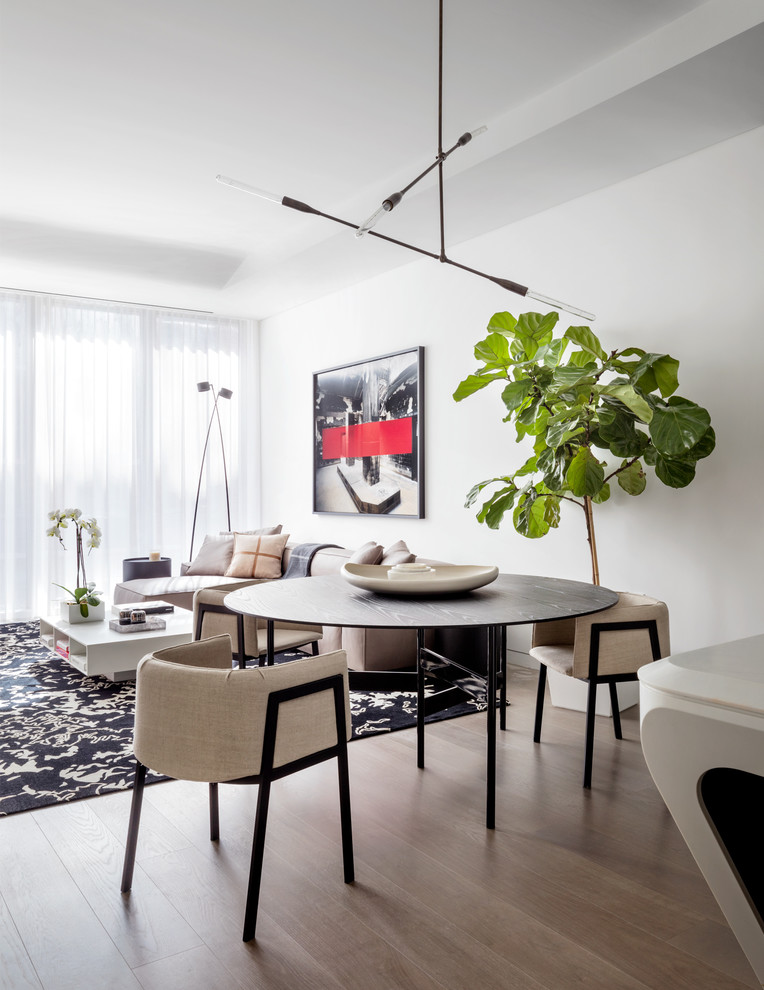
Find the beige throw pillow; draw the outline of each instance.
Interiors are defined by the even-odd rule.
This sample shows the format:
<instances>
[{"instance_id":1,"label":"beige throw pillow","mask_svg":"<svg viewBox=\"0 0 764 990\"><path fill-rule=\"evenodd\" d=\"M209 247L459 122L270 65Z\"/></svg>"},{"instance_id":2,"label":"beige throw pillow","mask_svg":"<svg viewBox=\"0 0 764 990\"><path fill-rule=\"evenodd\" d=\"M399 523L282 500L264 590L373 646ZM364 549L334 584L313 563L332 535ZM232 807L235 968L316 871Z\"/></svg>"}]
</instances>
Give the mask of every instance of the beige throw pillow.
<instances>
[{"instance_id":1,"label":"beige throw pillow","mask_svg":"<svg viewBox=\"0 0 764 990\"><path fill-rule=\"evenodd\" d=\"M371 541L356 549L349 559L349 563L367 565L378 565L382 559L383 551L383 547Z\"/></svg>"},{"instance_id":2,"label":"beige throw pillow","mask_svg":"<svg viewBox=\"0 0 764 990\"><path fill-rule=\"evenodd\" d=\"M282 555L290 534L268 535L255 535L235 534L234 541L233 555L229 566L225 573L227 577L272 579L280 578L282 573Z\"/></svg>"},{"instance_id":3,"label":"beige throw pillow","mask_svg":"<svg viewBox=\"0 0 764 990\"><path fill-rule=\"evenodd\" d=\"M411 553L404 541L400 540L385 549L381 561L382 564L392 566L401 563L410 563L415 561L415 555Z\"/></svg>"},{"instance_id":4,"label":"beige throw pillow","mask_svg":"<svg viewBox=\"0 0 764 990\"><path fill-rule=\"evenodd\" d=\"M231 562L234 546L234 540L233 535L222 536L206 535L202 546L186 572L190 575L208 575L223 576Z\"/></svg>"}]
</instances>

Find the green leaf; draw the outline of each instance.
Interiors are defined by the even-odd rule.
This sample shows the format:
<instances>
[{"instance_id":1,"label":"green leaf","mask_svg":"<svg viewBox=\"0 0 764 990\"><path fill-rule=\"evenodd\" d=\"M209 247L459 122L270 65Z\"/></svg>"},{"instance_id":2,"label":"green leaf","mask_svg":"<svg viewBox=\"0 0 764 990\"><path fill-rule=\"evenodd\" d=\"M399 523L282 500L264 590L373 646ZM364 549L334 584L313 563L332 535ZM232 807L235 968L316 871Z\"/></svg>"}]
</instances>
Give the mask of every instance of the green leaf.
<instances>
[{"instance_id":1,"label":"green leaf","mask_svg":"<svg viewBox=\"0 0 764 990\"><path fill-rule=\"evenodd\" d=\"M454 400L458 402L467 397L484 388L493 381L507 377L504 372L499 372L488 375L470 375L461 382L453 394Z\"/></svg>"},{"instance_id":2,"label":"green leaf","mask_svg":"<svg viewBox=\"0 0 764 990\"><path fill-rule=\"evenodd\" d=\"M604 472L603 467L588 447L581 446L569 464L566 475L567 483L575 496L593 496L599 493L604 483Z\"/></svg>"},{"instance_id":3,"label":"green leaf","mask_svg":"<svg viewBox=\"0 0 764 990\"><path fill-rule=\"evenodd\" d=\"M511 484L512 480L510 477L502 476L485 480L473 486L467 494L464 507L469 508L474 502L480 492L488 486L495 483Z\"/></svg>"},{"instance_id":4,"label":"green leaf","mask_svg":"<svg viewBox=\"0 0 764 990\"><path fill-rule=\"evenodd\" d=\"M546 433L547 425L550 415L548 408L540 405L534 423L528 429L528 434L534 436L544 436Z\"/></svg>"},{"instance_id":5,"label":"green leaf","mask_svg":"<svg viewBox=\"0 0 764 990\"><path fill-rule=\"evenodd\" d=\"M559 454L548 448L538 459L538 470L543 472L543 483L550 491L557 492L562 490L565 484L567 458L564 452Z\"/></svg>"},{"instance_id":6,"label":"green leaf","mask_svg":"<svg viewBox=\"0 0 764 990\"><path fill-rule=\"evenodd\" d=\"M517 532L526 537L532 539L543 537L549 531L550 525L546 520L545 513L544 498L539 498L529 493L518 503L513 515L513 523Z\"/></svg>"},{"instance_id":7,"label":"green leaf","mask_svg":"<svg viewBox=\"0 0 764 990\"><path fill-rule=\"evenodd\" d=\"M585 326L579 326L577 327L569 327L563 336L589 353L594 355L602 361L606 360L607 356L598 339L589 327Z\"/></svg>"},{"instance_id":8,"label":"green leaf","mask_svg":"<svg viewBox=\"0 0 764 990\"><path fill-rule=\"evenodd\" d=\"M709 428L699 442L695 446L691 448L687 455L687 459L692 459L696 461L704 458L710 455L715 448L715 432L711 426Z\"/></svg>"},{"instance_id":9,"label":"green leaf","mask_svg":"<svg viewBox=\"0 0 764 990\"><path fill-rule=\"evenodd\" d=\"M516 338L522 342L526 354L530 359L534 358L541 346L546 346L552 339L554 327L559 319L559 314L554 311L544 315L537 313L524 313L518 319L515 334Z\"/></svg>"},{"instance_id":10,"label":"green leaf","mask_svg":"<svg viewBox=\"0 0 764 990\"><path fill-rule=\"evenodd\" d=\"M513 478L522 477L534 473L537 469L537 456L534 454L514 473Z\"/></svg>"},{"instance_id":11,"label":"green leaf","mask_svg":"<svg viewBox=\"0 0 764 990\"><path fill-rule=\"evenodd\" d=\"M643 353L640 360L628 370L631 383L637 386L647 394L658 389L664 398L673 394L678 386L678 372L679 362L668 354Z\"/></svg>"},{"instance_id":12,"label":"green leaf","mask_svg":"<svg viewBox=\"0 0 764 990\"><path fill-rule=\"evenodd\" d=\"M655 466L656 475L663 484L673 488L683 488L690 484L694 478L696 473L695 462L678 458L668 458L659 453Z\"/></svg>"},{"instance_id":13,"label":"green leaf","mask_svg":"<svg viewBox=\"0 0 764 990\"><path fill-rule=\"evenodd\" d=\"M710 416L705 409L688 400L676 396L669 399L667 403L655 403L653 419L650 428L651 439L659 452L665 457L674 457L684 455L703 439L710 426Z\"/></svg>"},{"instance_id":14,"label":"green leaf","mask_svg":"<svg viewBox=\"0 0 764 990\"><path fill-rule=\"evenodd\" d=\"M560 499L554 495L550 495L544 498L544 520L550 528L558 528L561 514L560 511Z\"/></svg>"},{"instance_id":15,"label":"green leaf","mask_svg":"<svg viewBox=\"0 0 764 990\"><path fill-rule=\"evenodd\" d=\"M538 397L537 397L521 410L516 415L517 423L529 427L533 425L535 421L540 400ZM528 430L523 432L529 432Z\"/></svg>"},{"instance_id":16,"label":"green leaf","mask_svg":"<svg viewBox=\"0 0 764 990\"><path fill-rule=\"evenodd\" d=\"M487 328L489 332L502 333L511 337L514 333L514 329L517 325L517 321L513 315L508 312L501 312L493 315L489 321Z\"/></svg>"},{"instance_id":17,"label":"green leaf","mask_svg":"<svg viewBox=\"0 0 764 990\"><path fill-rule=\"evenodd\" d=\"M534 385L532 380L528 378L523 378L517 381L513 381L509 382L502 392L502 399L508 411L508 415L507 419L521 406L533 389Z\"/></svg>"},{"instance_id":18,"label":"green leaf","mask_svg":"<svg viewBox=\"0 0 764 990\"><path fill-rule=\"evenodd\" d=\"M617 476L617 480L620 487L629 495L636 496L642 493L646 486L646 476L641 464L638 460L630 464L625 460Z\"/></svg>"},{"instance_id":19,"label":"green leaf","mask_svg":"<svg viewBox=\"0 0 764 990\"><path fill-rule=\"evenodd\" d=\"M543 362L545 366L552 368L557 367L568 345L568 341L563 338L558 338L550 341L545 350L543 356Z\"/></svg>"},{"instance_id":20,"label":"green leaf","mask_svg":"<svg viewBox=\"0 0 764 990\"><path fill-rule=\"evenodd\" d=\"M568 360L568 366L580 366L582 367L591 362L591 355L585 351L575 351L570 356Z\"/></svg>"},{"instance_id":21,"label":"green leaf","mask_svg":"<svg viewBox=\"0 0 764 990\"><path fill-rule=\"evenodd\" d=\"M579 419L575 418L570 420L566 419L560 421L551 426L548 426L546 440L549 447L556 449L574 437L583 433L584 428Z\"/></svg>"},{"instance_id":22,"label":"green leaf","mask_svg":"<svg viewBox=\"0 0 764 990\"><path fill-rule=\"evenodd\" d=\"M518 494L518 489L513 486L510 490L506 490L497 494L483 506L478 518L481 521L485 522L488 527L492 529L498 529L503 518L506 512L511 509Z\"/></svg>"},{"instance_id":23,"label":"green leaf","mask_svg":"<svg viewBox=\"0 0 764 990\"><path fill-rule=\"evenodd\" d=\"M644 398L636 392L633 386L625 383L613 383L596 387L600 395L610 395L622 402L641 422L650 423L653 416L653 410Z\"/></svg>"},{"instance_id":24,"label":"green leaf","mask_svg":"<svg viewBox=\"0 0 764 990\"><path fill-rule=\"evenodd\" d=\"M558 389L566 389L574 387L585 381L592 384L594 383L594 374L596 371L596 365L592 362L588 362L582 366L572 366L568 365L556 368L553 375L552 386Z\"/></svg>"},{"instance_id":25,"label":"green leaf","mask_svg":"<svg viewBox=\"0 0 764 990\"><path fill-rule=\"evenodd\" d=\"M648 435L636 430L632 416L625 410L619 407L611 406L603 406L599 411L597 432L605 444L616 457L629 458L641 455L649 441ZM600 446L593 438L595 445Z\"/></svg>"},{"instance_id":26,"label":"green leaf","mask_svg":"<svg viewBox=\"0 0 764 990\"><path fill-rule=\"evenodd\" d=\"M610 497L611 493L610 484L606 482L597 494L592 497L592 502L596 504L601 504L607 501Z\"/></svg>"},{"instance_id":27,"label":"green leaf","mask_svg":"<svg viewBox=\"0 0 764 990\"><path fill-rule=\"evenodd\" d=\"M678 373L679 361L667 355L663 355L653 364L652 368L658 387L662 396L666 398L674 393L678 387Z\"/></svg>"},{"instance_id":28,"label":"green leaf","mask_svg":"<svg viewBox=\"0 0 764 990\"><path fill-rule=\"evenodd\" d=\"M486 338L475 345L474 352L476 359L484 361L488 365L494 367L498 365L505 368L508 367L511 362L509 351L509 345L506 337L497 333L492 333Z\"/></svg>"}]
</instances>

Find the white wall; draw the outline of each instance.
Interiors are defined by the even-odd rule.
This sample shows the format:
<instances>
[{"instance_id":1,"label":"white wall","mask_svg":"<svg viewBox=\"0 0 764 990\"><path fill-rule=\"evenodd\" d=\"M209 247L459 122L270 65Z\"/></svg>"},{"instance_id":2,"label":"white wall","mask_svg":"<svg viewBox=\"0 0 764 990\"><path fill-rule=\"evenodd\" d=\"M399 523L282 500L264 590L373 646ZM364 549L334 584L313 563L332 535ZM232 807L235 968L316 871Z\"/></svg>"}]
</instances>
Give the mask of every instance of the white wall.
<instances>
[{"instance_id":1,"label":"white wall","mask_svg":"<svg viewBox=\"0 0 764 990\"><path fill-rule=\"evenodd\" d=\"M669 603L674 652L762 632L760 559L764 553L764 536L760 508L764 479L762 461L764 260L764 129L760 129L451 249L454 259L518 281L598 314L593 327L607 349L632 345L671 354L680 360L680 393L708 408L717 434L717 451L699 465L697 478L687 490L668 490L650 473L647 492L633 499L616 489L609 504L595 508L602 583L613 588L647 592ZM455 562L497 563L501 570L591 580L582 512L568 505L561 528L539 541L524 540L506 523L497 532L480 525L463 505L465 492L475 482L520 466L513 429L503 423L499 387L456 404L450 396L460 379L475 368L472 350L493 311L539 309L485 281L424 259L350 289L262 323L263 523L282 522L294 540L336 542L352 548L371 538L387 545L402 536L414 552ZM426 516L425 520L312 515L312 373L320 369L420 344L426 347ZM562 313L561 326L581 322Z\"/></svg>"}]
</instances>

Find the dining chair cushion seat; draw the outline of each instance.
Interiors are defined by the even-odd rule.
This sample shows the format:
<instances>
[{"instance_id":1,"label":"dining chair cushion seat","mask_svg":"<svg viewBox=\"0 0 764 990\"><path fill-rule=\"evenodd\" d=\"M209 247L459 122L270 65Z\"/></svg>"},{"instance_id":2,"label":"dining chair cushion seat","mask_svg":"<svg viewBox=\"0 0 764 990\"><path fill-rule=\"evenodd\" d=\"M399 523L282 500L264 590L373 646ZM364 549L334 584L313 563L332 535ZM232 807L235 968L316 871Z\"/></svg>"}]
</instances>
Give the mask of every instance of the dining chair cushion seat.
<instances>
[{"instance_id":1,"label":"dining chair cushion seat","mask_svg":"<svg viewBox=\"0 0 764 990\"><path fill-rule=\"evenodd\" d=\"M573 647L566 645L549 645L540 647L532 647L529 655L549 668L567 676L573 676Z\"/></svg>"},{"instance_id":2,"label":"dining chair cushion seat","mask_svg":"<svg viewBox=\"0 0 764 990\"><path fill-rule=\"evenodd\" d=\"M201 589L194 595L193 610L193 627L196 631L199 610L203 611L202 619L201 638L206 639L226 634L230 634L235 648L237 636L237 615L229 610L222 612L204 610L206 605L211 605L217 608L225 608L225 598L230 592L262 581L251 580L220 588ZM322 639L323 633L321 625L274 622L274 651L278 652L296 649ZM267 622L250 615L245 615L243 620L244 632L244 654L249 657L264 657L267 653Z\"/></svg>"}]
</instances>

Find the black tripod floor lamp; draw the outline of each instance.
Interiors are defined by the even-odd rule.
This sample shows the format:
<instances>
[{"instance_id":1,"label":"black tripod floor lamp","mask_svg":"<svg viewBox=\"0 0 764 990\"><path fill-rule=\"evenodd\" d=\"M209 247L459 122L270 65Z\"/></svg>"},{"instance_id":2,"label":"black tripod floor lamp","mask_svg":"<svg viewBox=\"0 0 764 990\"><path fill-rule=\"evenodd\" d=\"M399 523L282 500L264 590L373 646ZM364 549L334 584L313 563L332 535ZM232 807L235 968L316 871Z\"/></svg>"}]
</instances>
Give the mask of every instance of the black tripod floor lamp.
<instances>
[{"instance_id":1,"label":"black tripod floor lamp","mask_svg":"<svg viewBox=\"0 0 764 990\"><path fill-rule=\"evenodd\" d=\"M213 398L213 407L206 433L205 441L202 455L195 503L189 561L193 560L193 551L195 531L203 472L213 421L217 419L222 455L226 499L228 528L230 532L231 526L229 489L223 435L218 406L218 398L231 399L233 392L227 388L220 388L216 394L213 384L209 381L197 382L197 388L199 392L212 392Z\"/></svg>"}]
</instances>

